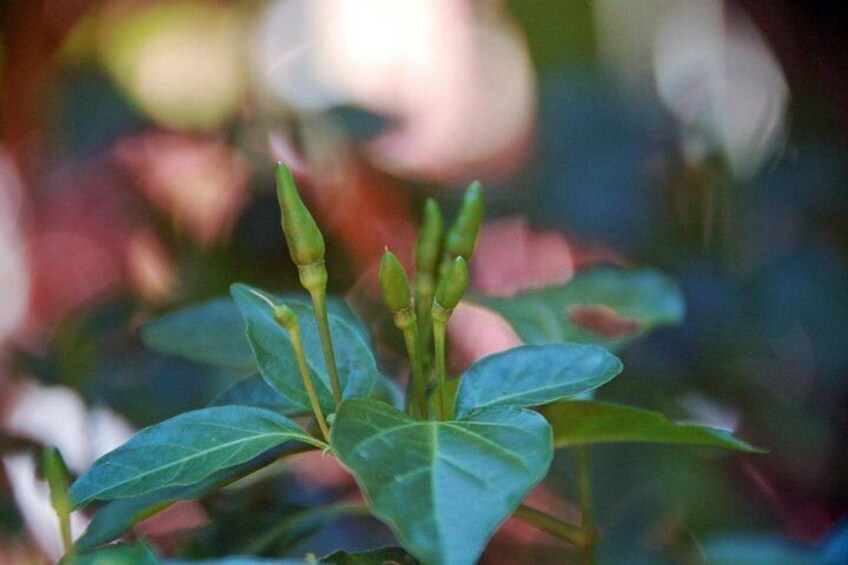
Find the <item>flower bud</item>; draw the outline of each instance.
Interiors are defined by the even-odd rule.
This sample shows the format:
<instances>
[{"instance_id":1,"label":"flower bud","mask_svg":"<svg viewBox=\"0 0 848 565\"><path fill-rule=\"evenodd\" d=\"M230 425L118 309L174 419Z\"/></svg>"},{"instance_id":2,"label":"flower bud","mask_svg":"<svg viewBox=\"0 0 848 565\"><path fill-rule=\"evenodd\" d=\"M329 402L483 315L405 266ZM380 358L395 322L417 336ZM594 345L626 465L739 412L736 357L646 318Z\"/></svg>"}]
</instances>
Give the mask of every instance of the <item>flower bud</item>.
<instances>
[{"instance_id":1,"label":"flower bud","mask_svg":"<svg viewBox=\"0 0 848 565\"><path fill-rule=\"evenodd\" d=\"M450 265L438 286L433 307L434 311L439 308L444 311L451 312L458 304L467 289L469 281L469 275L466 261L462 256L458 256Z\"/></svg>"},{"instance_id":2,"label":"flower bud","mask_svg":"<svg viewBox=\"0 0 848 565\"><path fill-rule=\"evenodd\" d=\"M51 504L59 514L66 514L71 512L71 505L67 494L69 479L69 474L66 466L61 454L58 449L52 446L44 446L41 459L43 475L49 486L50 498Z\"/></svg>"},{"instance_id":3,"label":"flower bud","mask_svg":"<svg viewBox=\"0 0 848 565\"><path fill-rule=\"evenodd\" d=\"M281 210L281 222L289 252L295 264L299 266L310 265L324 260L325 252L325 245L323 237L313 217L300 198L290 170L282 163L277 164L276 173L277 194Z\"/></svg>"},{"instance_id":4,"label":"flower bud","mask_svg":"<svg viewBox=\"0 0 848 565\"><path fill-rule=\"evenodd\" d=\"M291 331L297 328L298 320L294 311L286 305L281 303L275 306L273 310L273 316L275 321L282 327L289 331Z\"/></svg>"},{"instance_id":5,"label":"flower bud","mask_svg":"<svg viewBox=\"0 0 848 565\"><path fill-rule=\"evenodd\" d=\"M484 207L481 183L474 181L467 189L458 215L447 235L445 245L446 252L451 258L461 256L467 259L471 257L475 248L483 217Z\"/></svg>"},{"instance_id":6,"label":"flower bud","mask_svg":"<svg viewBox=\"0 0 848 565\"><path fill-rule=\"evenodd\" d=\"M393 315L405 309L411 308L412 304L411 292L406 274L398 258L391 252L386 249L381 262L379 276L383 299L385 304Z\"/></svg>"},{"instance_id":7,"label":"flower bud","mask_svg":"<svg viewBox=\"0 0 848 565\"><path fill-rule=\"evenodd\" d=\"M442 250L444 223L438 204L432 198L428 198L425 204L424 213L424 218L417 244L416 253L416 268L419 273L436 274Z\"/></svg>"}]
</instances>

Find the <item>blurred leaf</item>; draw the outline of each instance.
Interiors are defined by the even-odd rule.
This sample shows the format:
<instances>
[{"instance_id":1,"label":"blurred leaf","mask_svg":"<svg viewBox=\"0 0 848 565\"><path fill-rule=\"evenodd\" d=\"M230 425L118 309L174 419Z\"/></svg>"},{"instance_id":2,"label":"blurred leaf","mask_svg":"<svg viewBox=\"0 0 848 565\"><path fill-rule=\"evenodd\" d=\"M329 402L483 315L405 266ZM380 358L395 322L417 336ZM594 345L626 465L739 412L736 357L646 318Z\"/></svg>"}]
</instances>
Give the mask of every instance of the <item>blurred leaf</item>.
<instances>
[{"instance_id":1,"label":"blurred leaf","mask_svg":"<svg viewBox=\"0 0 848 565\"><path fill-rule=\"evenodd\" d=\"M476 409L494 406L539 406L594 390L619 374L624 367L616 357L602 348L588 345L565 344L561 345L525 346L488 356L471 365L462 376L456 400L456 417L461 418Z\"/></svg>"},{"instance_id":2,"label":"blurred leaf","mask_svg":"<svg viewBox=\"0 0 848 565\"><path fill-rule=\"evenodd\" d=\"M374 389L368 398L374 400L386 403L396 408L402 409L404 404L404 392L398 384L392 379L384 374L380 373L375 383Z\"/></svg>"},{"instance_id":3,"label":"blurred leaf","mask_svg":"<svg viewBox=\"0 0 848 565\"><path fill-rule=\"evenodd\" d=\"M273 526L257 536L250 536L250 540L240 546L242 552L250 554L279 554L288 553L293 545L308 538L317 532L343 517L358 515L370 516L370 511L367 506L361 503L339 503L313 507L302 510L296 511L280 519L274 520Z\"/></svg>"},{"instance_id":4,"label":"blurred leaf","mask_svg":"<svg viewBox=\"0 0 848 565\"><path fill-rule=\"evenodd\" d=\"M294 351L288 332L275 321L269 303L275 304L280 301L274 296L242 284L233 284L230 290L245 320L247 328L247 337L262 375L269 384L289 400L297 402L308 410L312 408L298 368ZM344 398L365 397L371 395L379 376L374 357L369 347L359 334L340 318L330 315L329 321L340 382ZM320 335L311 307L297 302L285 302L298 316L304 352L316 392L322 407L328 415L336 410L329 375L325 364Z\"/></svg>"},{"instance_id":5,"label":"blurred leaf","mask_svg":"<svg viewBox=\"0 0 848 565\"><path fill-rule=\"evenodd\" d=\"M222 366L246 372L254 371L256 365L246 339L243 334L243 322L238 310L230 298L218 298L168 314L153 320L141 328L140 337L149 348L162 353L179 356L192 361Z\"/></svg>"},{"instance_id":6,"label":"blurred leaf","mask_svg":"<svg viewBox=\"0 0 848 565\"><path fill-rule=\"evenodd\" d=\"M775 536L766 535L758 536L735 535L717 537L707 540L702 544L702 551L706 561L712 565L825 565L826 563L815 549Z\"/></svg>"},{"instance_id":7,"label":"blurred leaf","mask_svg":"<svg viewBox=\"0 0 848 565\"><path fill-rule=\"evenodd\" d=\"M60 561L58 565L158 565L160 561L154 552L146 543L136 543L130 545L120 544L103 549L93 553L66 557Z\"/></svg>"},{"instance_id":8,"label":"blurred leaf","mask_svg":"<svg viewBox=\"0 0 848 565\"><path fill-rule=\"evenodd\" d=\"M87 551L117 538L137 523L165 509L178 501L197 499L268 465L284 454L302 449L300 444L289 443L273 448L245 463L217 471L208 477L192 485L165 488L141 496L118 499L107 503L97 511L85 532L75 543L75 548L79 551Z\"/></svg>"},{"instance_id":9,"label":"blurred leaf","mask_svg":"<svg viewBox=\"0 0 848 565\"><path fill-rule=\"evenodd\" d=\"M161 353L178 356L193 361L221 366L249 373L255 371L256 363L244 333L244 322L236 305L230 297L221 297L173 312L152 320L141 328L140 337L149 348ZM330 314L344 321L367 342L371 339L368 332L343 299L329 296L327 308ZM275 299L307 305L312 304L309 296L303 293L277 295Z\"/></svg>"},{"instance_id":10,"label":"blurred leaf","mask_svg":"<svg viewBox=\"0 0 848 565\"><path fill-rule=\"evenodd\" d=\"M240 381L223 392L212 401L210 406L223 406L234 405L251 406L270 410L286 416L293 416L310 412L307 408L286 399L268 384L259 374Z\"/></svg>"},{"instance_id":11,"label":"blurred leaf","mask_svg":"<svg viewBox=\"0 0 848 565\"><path fill-rule=\"evenodd\" d=\"M418 565L418 561L401 548L393 547L389 547L362 552L350 553L343 551L338 551L326 556L319 561L320 564L333 565Z\"/></svg>"},{"instance_id":12,"label":"blurred leaf","mask_svg":"<svg viewBox=\"0 0 848 565\"><path fill-rule=\"evenodd\" d=\"M538 414L521 408L501 407L482 409L459 421L415 421L402 412L382 403L354 399L342 403L332 430L332 444L339 458L355 475L375 515L391 527L404 547L426 563L474 564L498 525L513 512L527 492L544 478L552 459L550 427Z\"/></svg>"},{"instance_id":13,"label":"blurred leaf","mask_svg":"<svg viewBox=\"0 0 848 565\"><path fill-rule=\"evenodd\" d=\"M567 284L518 294L509 298L472 296L469 300L491 309L505 317L526 344L548 344L569 341L590 343L614 349L658 326L678 323L683 319L685 307L683 297L675 283L666 276L651 270L627 271L609 267L602 267L579 273Z\"/></svg>"},{"instance_id":14,"label":"blurred leaf","mask_svg":"<svg viewBox=\"0 0 848 565\"><path fill-rule=\"evenodd\" d=\"M175 559L162 561L162 565L259 565L310 565L309 561L297 559L282 559L266 558L246 556L231 556L229 557L194 560L189 560Z\"/></svg>"},{"instance_id":15,"label":"blurred leaf","mask_svg":"<svg viewBox=\"0 0 848 565\"><path fill-rule=\"evenodd\" d=\"M304 565L312 563L319 565L417 565L418 562L401 548L388 547L361 552L352 553L345 551L337 551L317 561L313 561L294 559L280 559L239 556L199 560L164 560L162 565Z\"/></svg>"},{"instance_id":16,"label":"blurred leaf","mask_svg":"<svg viewBox=\"0 0 848 565\"><path fill-rule=\"evenodd\" d=\"M95 461L89 470L71 485L70 495L76 509L96 499L108 499L137 496L172 486L190 485L208 477L221 469L246 462L273 447L294 440L321 448L323 443L310 436L292 421L271 411L245 406L224 406L208 408L182 414L164 422L141 430L126 443Z\"/></svg>"},{"instance_id":17,"label":"blurred leaf","mask_svg":"<svg viewBox=\"0 0 848 565\"><path fill-rule=\"evenodd\" d=\"M631 407L592 401L575 400L559 402L542 408L541 413L550 423L554 430L554 443L556 447L569 447L588 444L622 442L642 442L704 446L751 452L764 452L738 439L727 431L698 425L672 422L660 413Z\"/></svg>"}]
</instances>

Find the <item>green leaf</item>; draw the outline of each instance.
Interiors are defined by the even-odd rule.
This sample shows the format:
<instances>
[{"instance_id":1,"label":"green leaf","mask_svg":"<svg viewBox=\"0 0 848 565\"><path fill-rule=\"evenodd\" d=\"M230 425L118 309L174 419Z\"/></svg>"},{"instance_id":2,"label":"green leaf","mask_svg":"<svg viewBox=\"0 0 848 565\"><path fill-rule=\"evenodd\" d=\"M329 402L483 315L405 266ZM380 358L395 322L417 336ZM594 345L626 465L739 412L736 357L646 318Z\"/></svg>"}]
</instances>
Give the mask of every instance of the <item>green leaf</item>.
<instances>
[{"instance_id":1,"label":"green leaf","mask_svg":"<svg viewBox=\"0 0 848 565\"><path fill-rule=\"evenodd\" d=\"M285 399L264 380L259 374L240 381L224 391L213 400L210 406L224 406L233 405L252 406L273 411L286 416L300 415L309 412L305 407Z\"/></svg>"},{"instance_id":2,"label":"green leaf","mask_svg":"<svg viewBox=\"0 0 848 565\"><path fill-rule=\"evenodd\" d=\"M556 447L569 447L588 444L622 442L643 442L715 447L750 452L764 451L734 437L730 432L701 425L672 422L660 413L631 407L592 401L562 401L541 409L541 413L550 423L554 431L554 443Z\"/></svg>"},{"instance_id":3,"label":"green leaf","mask_svg":"<svg viewBox=\"0 0 848 565\"><path fill-rule=\"evenodd\" d=\"M245 406L222 406L188 412L156 425L143 429L122 446L98 459L71 487L70 495L76 509L96 499L108 499L137 496L167 487L193 484L224 468L246 462L271 448L291 440L295 440L321 448L323 443L312 437L290 420L271 411Z\"/></svg>"},{"instance_id":4,"label":"green leaf","mask_svg":"<svg viewBox=\"0 0 848 565\"><path fill-rule=\"evenodd\" d=\"M245 372L254 372L256 365L251 351L243 333L243 323L240 313L230 298L218 298L162 316L153 320L141 328L140 337L149 348L155 351L184 358L193 361L221 366Z\"/></svg>"},{"instance_id":5,"label":"green leaf","mask_svg":"<svg viewBox=\"0 0 848 565\"><path fill-rule=\"evenodd\" d=\"M353 553L345 551L337 551L318 560L316 565L418 565L418 562L401 548L389 547ZM162 565L307 565L317 562L297 559L278 559L240 556L199 560L164 560Z\"/></svg>"},{"instance_id":6,"label":"green leaf","mask_svg":"<svg viewBox=\"0 0 848 565\"><path fill-rule=\"evenodd\" d=\"M608 266L580 272L566 284L518 294L509 298L474 296L468 299L503 315L526 344L544 344L570 341L594 344L613 349L618 348L656 327L678 323L683 319L685 308L682 293L671 279L653 270L626 271Z\"/></svg>"},{"instance_id":7,"label":"green leaf","mask_svg":"<svg viewBox=\"0 0 848 565\"><path fill-rule=\"evenodd\" d=\"M192 361L220 366L247 373L255 372L256 363L244 333L244 323L240 312L230 297L221 297L197 304L159 317L149 322L140 329L140 338L153 351L184 358ZM364 341L369 342L370 335L342 298L328 297L328 312L347 323ZM306 293L283 294L275 298L306 305L312 302Z\"/></svg>"},{"instance_id":8,"label":"green leaf","mask_svg":"<svg viewBox=\"0 0 848 565\"><path fill-rule=\"evenodd\" d=\"M129 544L120 544L91 553L64 557L59 561L59 565L157 565L161 563L156 555L148 545L143 543Z\"/></svg>"},{"instance_id":9,"label":"green leaf","mask_svg":"<svg viewBox=\"0 0 848 565\"><path fill-rule=\"evenodd\" d=\"M524 346L486 357L471 365L461 377L456 403L456 417L461 418L473 410L493 406L539 406L594 390L619 374L623 367L619 359L604 349L596 346L571 344Z\"/></svg>"},{"instance_id":10,"label":"green leaf","mask_svg":"<svg viewBox=\"0 0 848 565\"><path fill-rule=\"evenodd\" d=\"M401 548L392 547L388 547L361 552L351 553L343 551L338 551L326 556L318 562L322 565L417 565L418 561Z\"/></svg>"},{"instance_id":11,"label":"green leaf","mask_svg":"<svg viewBox=\"0 0 848 565\"><path fill-rule=\"evenodd\" d=\"M512 514L525 494L545 476L552 459L551 431L544 419L535 412L515 407L498 407L478 410L462 421L415 421L404 413L385 404L362 400L350 400L342 403L332 430L332 444L341 462L353 472L375 515L391 527L404 547L423 562L450 565L474 564L498 525Z\"/></svg>"},{"instance_id":12,"label":"green leaf","mask_svg":"<svg viewBox=\"0 0 848 565\"><path fill-rule=\"evenodd\" d=\"M815 548L785 539L777 536L763 535L728 535L708 539L702 546L703 558L711 565L735 565L739 564L752 565L826 565L828 562L820 557L820 552ZM833 561L833 565L839 562Z\"/></svg>"},{"instance_id":13,"label":"green leaf","mask_svg":"<svg viewBox=\"0 0 848 565\"><path fill-rule=\"evenodd\" d=\"M306 409L312 409L298 369L294 352L288 333L274 320L269 302L275 303L279 300L272 295L242 284L233 284L231 292L245 320L247 328L247 337L263 378L288 400L299 404ZM372 352L356 331L345 322L334 316L329 316L330 330L332 335L340 381L344 398L367 397L372 393L379 375ZM304 351L319 401L326 413L332 413L335 409L329 374L324 359L318 327L311 307L297 302L284 301L298 316Z\"/></svg>"},{"instance_id":14,"label":"green leaf","mask_svg":"<svg viewBox=\"0 0 848 565\"><path fill-rule=\"evenodd\" d=\"M165 488L139 496L114 500L107 503L97 511L83 535L75 541L74 547L77 551L84 552L116 539L137 523L160 512L178 501L200 498L268 465L287 453L302 450L301 444L288 443L269 450L245 463L223 469L192 485Z\"/></svg>"},{"instance_id":15,"label":"green leaf","mask_svg":"<svg viewBox=\"0 0 848 565\"><path fill-rule=\"evenodd\" d=\"M175 559L162 561L162 565L313 565L315 561L310 561L298 559L282 559L266 558L246 556L231 556L229 557L195 560L191 560Z\"/></svg>"}]
</instances>

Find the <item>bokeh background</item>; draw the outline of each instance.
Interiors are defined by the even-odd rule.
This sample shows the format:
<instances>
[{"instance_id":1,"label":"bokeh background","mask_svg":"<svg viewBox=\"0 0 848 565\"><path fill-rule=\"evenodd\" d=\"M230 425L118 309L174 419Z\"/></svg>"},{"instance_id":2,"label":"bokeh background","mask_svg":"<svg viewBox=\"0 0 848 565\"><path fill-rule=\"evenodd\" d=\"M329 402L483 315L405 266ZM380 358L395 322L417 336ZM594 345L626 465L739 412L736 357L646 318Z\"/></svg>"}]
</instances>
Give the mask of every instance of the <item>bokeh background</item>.
<instances>
[{"instance_id":1,"label":"bokeh background","mask_svg":"<svg viewBox=\"0 0 848 565\"><path fill-rule=\"evenodd\" d=\"M656 332L623 352L627 372L599 396L730 429L772 451L766 456L730 456L705 450L635 446L604 446L593 451L598 520L605 535L600 557L607 562L701 562L704 548L722 544L733 552L769 550L805 561L833 538L848 512L848 150L848 35L837 3L739 0L265 0L6 0L0 11L0 563L47 563L60 555L58 532L35 466L36 445L57 444L75 473L140 427L204 404L233 382L234 375L148 352L136 337L139 325L159 313L225 293L235 279L276 290L296 289L296 273L286 256L273 189L273 163L290 163L328 240L332 291L357 297L374 284L374 264L387 243L408 261L423 199L433 195L451 212L468 182L478 177L486 186L487 221L471 276L477 292L499 294L565 281L576 271L597 263L656 267L678 280L688 303L684 324ZM368 518L340 520L299 541L272 534L289 511L356 495L344 472L317 461L298 460L239 496L226 493L199 503L183 503L139 528L162 552L201 556L252 549L270 556L391 543L390 533ZM484 557L485 563L556 562L556 541L508 524ZM571 512L569 456L561 455L537 503Z\"/></svg>"}]
</instances>

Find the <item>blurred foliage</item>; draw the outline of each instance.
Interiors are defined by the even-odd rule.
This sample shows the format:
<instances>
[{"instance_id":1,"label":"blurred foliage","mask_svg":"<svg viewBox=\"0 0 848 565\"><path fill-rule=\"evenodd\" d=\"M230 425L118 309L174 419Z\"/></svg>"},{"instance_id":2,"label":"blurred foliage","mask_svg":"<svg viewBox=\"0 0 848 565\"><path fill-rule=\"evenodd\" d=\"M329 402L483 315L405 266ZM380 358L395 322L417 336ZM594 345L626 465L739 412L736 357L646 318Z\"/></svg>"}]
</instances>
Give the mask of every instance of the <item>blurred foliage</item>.
<instances>
[{"instance_id":1,"label":"blurred foliage","mask_svg":"<svg viewBox=\"0 0 848 565\"><path fill-rule=\"evenodd\" d=\"M772 552L802 560L848 510L848 350L844 346L848 333L848 150L833 111L812 86L793 91L791 136L782 152L750 181L734 181L723 163L708 159L695 168L681 156L674 120L656 99L629 100L598 67L594 2L512 1L505 4L522 29L537 73L538 107L536 139L525 165L509 179L496 181L488 197L490 217L526 213L534 227L555 228L577 241L608 248L634 264L655 266L682 285L687 314L681 326L659 329L624 352L626 374L601 392L599 400L634 404L678 418L733 420L744 437L771 450L767 456L727 456L704 450L635 445L601 446L593 451L598 521L604 528L601 561L639 563L693 559L702 545L717 560L746 546L753 558L777 563ZM214 368L147 350L136 330L153 314L225 294L230 281L243 280L282 292L296 288L296 274L284 259L268 155L257 149L255 123L298 124L297 116L269 112L247 96L238 78L228 85L212 66L209 82L186 80L186 95L177 99L141 99L133 88L137 61L127 54L141 52L149 26L163 26L195 43L216 29L229 42L235 9L222 10L220 3L181 2L181 9L133 16L109 30L103 46L93 16L77 24L60 52L51 105L45 112L47 161L101 164L114 143L148 129L166 126L217 134L249 160L251 197L229 236L205 249L179 229L166 214L147 203L137 207L174 257L179 285L169 302L155 304L122 290L97 307L75 309L58 325L46 350L17 350L9 366L12 372L78 390L89 404L110 406L140 427L206 404L245 375L231 367ZM299 544L272 536L281 516L296 516L318 501L341 500L345 494L331 490L306 491L289 474L203 500L215 522L178 550L188 555L215 555L268 535L268 549L292 555L335 548L364 549L392 541L382 525L354 517L335 522ZM338 107L327 113L356 154L389 117L362 108ZM348 290L356 276L339 238L328 241L334 291ZM0 488L0 522L3 537L20 537L23 527L8 490ZM573 469L570 454L559 452L554 465L556 491L569 495ZM65 191L55 172L30 195L36 200ZM416 203L431 184L400 179ZM776 546L746 535L764 530L781 537ZM182 38L173 57L192 57L203 45L183 49ZM251 530L232 534L247 516L255 519ZM436 194L451 210L457 198L443 191ZM5 85L10 65L3 56L0 79ZM707 217L708 202L718 203L718 218ZM135 185L131 179L119 176L119 190ZM221 18L221 27L207 27L207 17ZM226 51L224 65L239 53Z\"/></svg>"}]
</instances>

